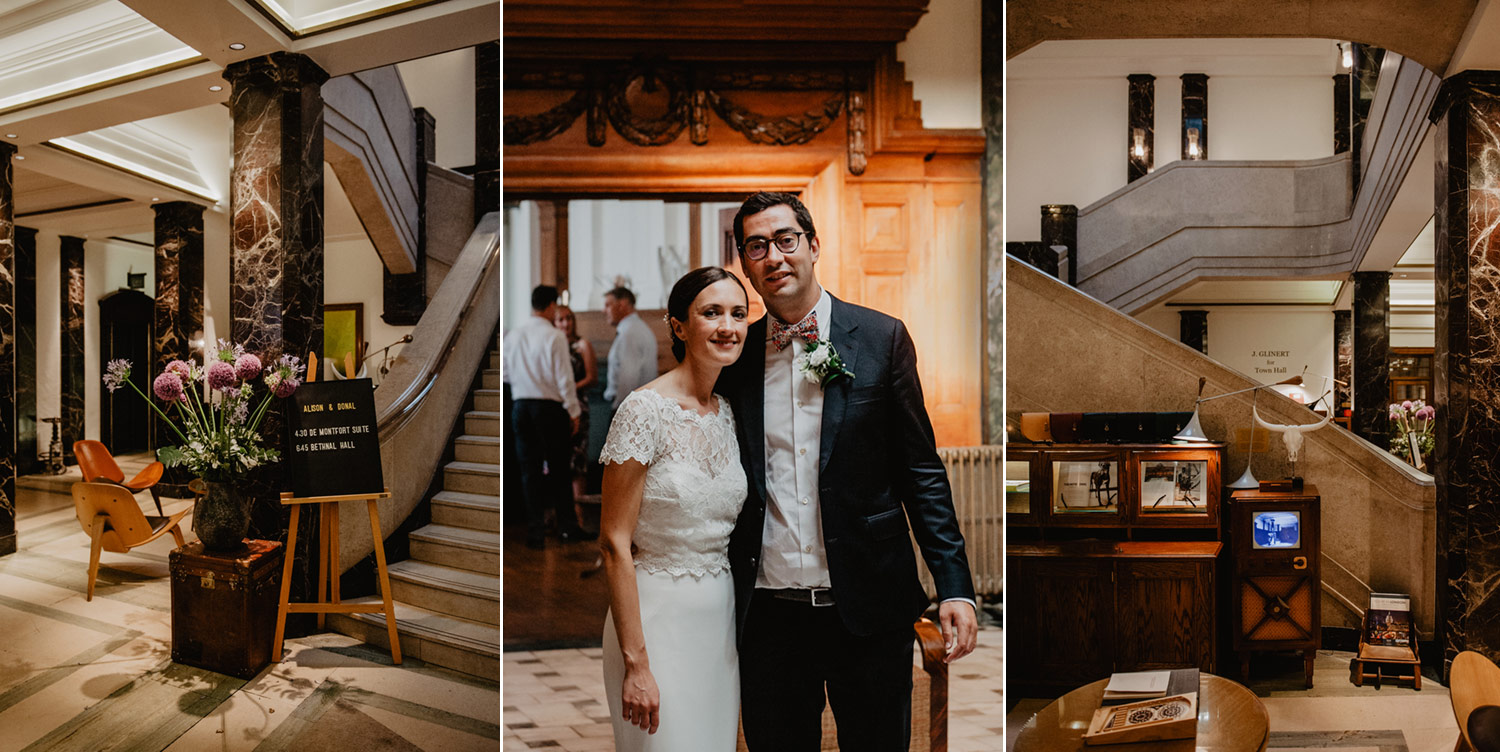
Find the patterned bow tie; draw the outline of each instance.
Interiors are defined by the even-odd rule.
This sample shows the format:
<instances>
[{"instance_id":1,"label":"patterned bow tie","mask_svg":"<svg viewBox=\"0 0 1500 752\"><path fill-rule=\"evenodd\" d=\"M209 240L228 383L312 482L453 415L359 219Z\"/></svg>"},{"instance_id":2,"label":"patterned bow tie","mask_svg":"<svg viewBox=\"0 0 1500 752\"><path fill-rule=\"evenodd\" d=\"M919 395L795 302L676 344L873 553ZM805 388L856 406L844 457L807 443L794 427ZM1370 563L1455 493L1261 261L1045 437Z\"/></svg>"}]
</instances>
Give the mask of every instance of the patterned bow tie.
<instances>
[{"instance_id":1,"label":"patterned bow tie","mask_svg":"<svg viewBox=\"0 0 1500 752\"><path fill-rule=\"evenodd\" d=\"M817 339L819 330L815 311L810 313L795 325L786 325L772 317L771 323L771 339L777 350L781 351L791 344L791 340L794 336L810 342Z\"/></svg>"}]
</instances>

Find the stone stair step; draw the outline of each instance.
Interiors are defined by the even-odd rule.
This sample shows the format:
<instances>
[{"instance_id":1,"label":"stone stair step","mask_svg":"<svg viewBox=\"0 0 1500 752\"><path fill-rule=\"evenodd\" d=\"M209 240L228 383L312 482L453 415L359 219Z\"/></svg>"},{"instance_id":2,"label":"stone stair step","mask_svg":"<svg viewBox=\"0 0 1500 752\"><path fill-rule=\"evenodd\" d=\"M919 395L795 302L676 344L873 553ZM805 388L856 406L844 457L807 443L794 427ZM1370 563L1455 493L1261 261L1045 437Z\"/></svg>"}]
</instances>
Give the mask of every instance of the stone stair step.
<instances>
[{"instance_id":1,"label":"stone stair step","mask_svg":"<svg viewBox=\"0 0 1500 752\"><path fill-rule=\"evenodd\" d=\"M501 374L498 368L486 369L482 372L481 382L482 388L489 389L501 389Z\"/></svg>"},{"instance_id":2,"label":"stone stair step","mask_svg":"<svg viewBox=\"0 0 1500 752\"><path fill-rule=\"evenodd\" d=\"M454 441L455 459L459 461L492 464L498 464L501 456L500 437L496 436L484 436L464 435L459 437Z\"/></svg>"},{"instance_id":3,"label":"stone stair step","mask_svg":"<svg viewBox=\"0 0 1500 752\"><path fill-rule=\"evenodd\" d=\"M474 392L475 409L481 411L494 412L498 413L501 409L501 405L503 393L501 389L479 389Z\"/></svg>"},{"instance_id":4,"label":"stone stair step","mask_svg":"<svg viewBox=\"0 0 1500 752\"><path fill-rule=\"evenodd\" d=\"M489 369L500 369L500 353L495 350L490 350L488 357Z\"/></svg>"},{"instance_id":5,"label":"stone stair step","mask_svg":"<svg viewBox=\"0 0 1500 752\"><path fill-rule=\"evenodd\" d=\"M432 497L432 523L482 530L497 533L501 530L501 501L498 495L475 494L445 490Z\"/></svg>"},{"instance_id":6,"label":"stone stair step","mask_svg":"<svg viewBox=\"0 0 1500 752\"><path fill-rule=\"evenodd\" d=\"M436 524L430 524L412 532L409 536L412 559L485 574L500 575L500 535L493 532Z\"/></svg>"},{"instance_id":7,"label":"stone stair step","mask_svg":"<svg viewBox=\"0 0 1500 752\"><path fill-rule=\"evenodd\" d=\"M499 625L500 577L421 561L407 560L390 564L389 569L393 598L400 602L448 615L492 625Z\"/></svg>"},{"instance_id":8,"label":"stone stair step","mask_svg":"<svg viewBox=\"0 0 1500 752\"><path fill-rule=\"evenodd\" d=\"M499 496L501 480L500 475L500 466L496 464L455 461L444 466L444 490Z\"/></svg>"},{"instance_id":9,"label":"stone stair step","mask_svg":"<svg viewBox=\"0 0 1500 752\"><path fill-rule=\"evenodd\" d=\"M410 658L494 681L499 681L499 661L501 649L500 629L496 626L450 616L402 602L395 602L394 607L403 658ZM328 614L327 621L329 628L383 649L389 650L388 634L383 612L358 614ZM379 603L381 599L377 595L347 600L351 603Z\"/></svg>"},{"instance_id":10,"label":"stone stair step","mask_svg":"<svg viewBox=\"0 0 1500 752\"><path fill-rule=\"evenodd\" d=\"M500 436L500 411L489 411L476 410L465 413L465 434L481 436Z\"/></svg>"}]
</instances>

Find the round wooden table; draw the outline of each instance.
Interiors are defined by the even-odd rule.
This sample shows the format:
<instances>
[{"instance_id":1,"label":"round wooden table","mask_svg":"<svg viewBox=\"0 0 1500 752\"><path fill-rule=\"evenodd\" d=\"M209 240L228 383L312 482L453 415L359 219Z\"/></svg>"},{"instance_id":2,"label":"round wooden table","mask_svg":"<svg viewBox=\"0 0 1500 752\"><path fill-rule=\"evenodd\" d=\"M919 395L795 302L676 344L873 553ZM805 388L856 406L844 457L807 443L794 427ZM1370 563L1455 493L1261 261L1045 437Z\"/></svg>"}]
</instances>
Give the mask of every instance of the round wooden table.
<instances>
[{"instance_id":1,"label":"round wooden table","mask_svg":"<svg viewBox=\"0 0 1500 752\"><path fill-rule=\"evenodd\" d=\"M1268 717L1264 706L1254 694L1238 683L1205 673L1201 677L1198 701L1197 738L1086 748L1109 752L1261 752L1266 749L1268 735ZM1100 704L1107 678L1074 690L1050 704L1025 724L1016 740L1015 752L1066 752L1086 749L1082 737Z\"/></svg>"}]
</instances>

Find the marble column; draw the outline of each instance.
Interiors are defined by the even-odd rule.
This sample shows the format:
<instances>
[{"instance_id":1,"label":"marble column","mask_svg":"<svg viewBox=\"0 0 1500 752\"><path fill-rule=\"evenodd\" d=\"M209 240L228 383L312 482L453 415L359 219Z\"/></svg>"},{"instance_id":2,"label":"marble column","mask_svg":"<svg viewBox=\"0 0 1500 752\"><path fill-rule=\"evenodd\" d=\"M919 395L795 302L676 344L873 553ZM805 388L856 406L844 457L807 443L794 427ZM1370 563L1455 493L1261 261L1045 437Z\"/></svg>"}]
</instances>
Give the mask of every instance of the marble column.
<instances>
[{"instance_id":1,"label":"marble column","mask_svg":"<svg viewBox=\"0 0 1500 752\"><path fill-rule=\"evenodd\" d=\"M1389 447L1388 416L1390 392L1389 369L1389 272L1354 272L1352 324L1353 334L1353 408L1352 427L1355 433L1381 448Z\"/></svg>"},{"instance_id":2,"label":"marble column","mask_svg":"<svg viewBox=\"0 0 1500 752\"><path fill-rule=\"evenodd\" d=\"M202 364L203 352L193 352L190 344L194 334L203 330L204 294L204 207L190 202L173 201L154 205L154 267L156 286L154 305L154 334L151 377L164 371L167 364L174 360L196 360ZM153 413L151 423L151 445L153 449L180 444L181 440L167 423ZM168 468L160 485L167 495L183 495L190 478L184 468Z\"/></svg>"},{"instance_id":3,"label":"marble column","mask_svg":"<svg viewBox=\"0 0 1500 752\"><path fill-rule=\"evenodd\" d=\"M1446 664L1461 650L1476 650L1492 660L1500 659L1500 593L1493 586L1500 573L1500 494L1500 378L1500 318L1494 314L1500 304L1500 240L1492 232L1500 220L1500 165L1495 158L1500 140L1500 71L1468 70L1443 81L1431 112L1436 124L1435 289L1434 401L1437 411L1433 465L1437 495L1437 638Z\"/></svg>"},{"instance_id":4,"label":"marble column","mask_svg":"<svg viewBox=\"0 0 1500 752\"><path fill-rule=\"evenodd\" d=\"M1334 124L1334 149L1336 155L1350 151L1352 106L1351 93L1352 73L1344 73L1333 76L1334 86L1333 106Z\"/></svg>"},{"instance_id":5,"label":"marble column","mask_svg":"<svg viewBox=\"0 0 1500 752\"><path fill-rule=\"evenodd\" d=\"M475 111L475 171L474 176L475 222L487 213L500 210L500 163L501 145L500 72L500 44L497 40L476 46L475 65L476 106Z\"/></svg>"},{"instance_id":6,"label":"marble column","mask_svg":"<svg viewBox=\"0 0 1500 752\"><path fill-rule=\"evenodd\" d=\"M232 340L268 360L285 352L306 361L310 352L321 353L323 344L324 250L324 107L320 87L329 76L309 58L298 54L280 52L231 64L223 75L232 87L229 103L233 124L233 164L231 172L230 329ZM289 513L277 496L289 486L285 461L267 466L243 486L251 497L251 538L285 540ZM297 550L288 553L297 559L292 586L295 600L308 600L313 591L318 534L316 515L303 515ZM287 453L282 401L273 401L260 430L266 445ZM311 622L298 619L299 631Z\"/></svg>"},{"instance_id":7,"label":"marble column","mask_svg":"<svg viewBox=\"0 0 1500 752\"><path fill-rule=\"evenodd\" d=\"M17 475L38 473L40 466L38 459L36 315L36 229L17 226L15 230L16 326L16 441Z\"/></svg>"},{"instance_id":8,"label":"marble column","mask_svg":"<svg viewBox=\"0 0 1500 752\"><path fill-rule=\"evenodd\" d=\"M1065 254L1067 259L1067 272L1066 279L1069 285L1076 287L1079 264L1077 258L1077 206L1065 205L1050 204L1041 206L1041 244L1056 254Z\"/></svg>"},{"instance_id":9,"label":"marble column","mask_svg":"<svg viewBox=\"0 0 1500 752\"><path fill-rule=\"evenodd\" d=\"M1179 341L1205 354L1208 334L1208 326L1207 317L1209 312L1204 310L1180 310Z\"/></svg>"},{"instance_id":10,"label":"marble column","mask_svg":"<svg viewBox=\"0 0 1500 752\"><path fill-rule=\"evenodd\" d=\"M16 516L16 485L15 434L16 420L15 377L16 356L15 275L14 177L11 157L16 153L16 147L0 140L0 557L17 551Z\"/></svg>"},{"instance_id":11,"label":"marble column","mask_svg":"<svg viewBox=\"0 0 1500 752\"><path fill-rule=\"evenodd\" d=\"M1189 73L1181 75L1182 87L1181 103L1182 117L1181 144L1181 160L1204 160L1208 158L1207 129L1207 88L1208 76L1204 74Z\"/></svg>"},{"instance_id":12,"label":"marble column","mask_svg":"<svg viewBox=\"0 0 1500 752\"><path fill-rule=\"evenodd\" d=\"M1006 253L1054 277L1059 277L1059 257L1057 253L1041 242L1033 241L1011 241L1005 243Z\"/></svg>"},{"instance_id":13,"label":"marble column","mask_svg":"<svg viewBox=\"0 0 1500 752\"><path fill-rule=\"evenodd\" d=\"M436 160L435 119L426 109L416 108L413 112L416 125L415 166L418 210L415 255L415 272L404 274L392 274L387 267L383 269L383 303L382 320L393 326L417 325L427 305L425 265L427 208L426 204L427 164Z\"/></svg>"},{"instance_id":14,"label":"marble column","mask_svg":"<svg viewBox=\"0 0 1500 752\"><path fill-rule=\"evenodd\" d=\"M84 238L61 235L60 264L61 341L60 346L61 377L60 394L60 431L65 464L76 464L72 447L73 443L84 438L85 419L84 330L85 302L84 271Z\"/></svg>"},{"instance_id":15,"label":"marble column","mask_svg":"<svg viewBox=\"0 0 1500 752\"><path fill-rule=\"evenodd\" d=\"M1383 60L1384 49L1355 43L1352 47L1353 65L1351 69L1351 83L1353 90L1351 96L1351 142L1353 170L1352 175L1352 185L1357 189L1362 173L1362 157L1360 147L1371 107L1376 93L1380 68Z\"/></svg>"},{"instance_id":16,"label":"marble column","mask_svg":"<svg viewBox=\"0 0 1500 752\"><path fill-rule=\"evenodd\" d=\"M988 370L984 388L985 416L984 436L987 443L1000 445L1005 440L1004 400L1004 276L1005 262L1003 180L1003 72L1004 50L1003 22L999 3L981 3L981 73L982 119L986 142L982 173L984 205L985 253L984 273L986 289L984 338Z\"/></svg>"},{"instance_id":17,"label":"marble column","mask_svg":"<svg viewBox=\"0 0 1500 752\"><path fill-rule=\"evenodd\" d=\"M1333 406L1338 409L1352 405L1350 386L1353 382L1353 363L1354 343L1352 319L1352 311L1348 310L1334 311L1334 378L1344 384L1334 383Z\"/></svg>"},{"instance_id":18,"label":"marble column","mask_svg":"<svg viewBox=\"0 0 1500 752\"><path fill-rule=\"evenodd\" d=\"M1148 174L1154 165L1154 115L1155 77L1149 74L1130 74L1128 79L1127 182L1132 182Z\"/></svg>"}]
</instances>

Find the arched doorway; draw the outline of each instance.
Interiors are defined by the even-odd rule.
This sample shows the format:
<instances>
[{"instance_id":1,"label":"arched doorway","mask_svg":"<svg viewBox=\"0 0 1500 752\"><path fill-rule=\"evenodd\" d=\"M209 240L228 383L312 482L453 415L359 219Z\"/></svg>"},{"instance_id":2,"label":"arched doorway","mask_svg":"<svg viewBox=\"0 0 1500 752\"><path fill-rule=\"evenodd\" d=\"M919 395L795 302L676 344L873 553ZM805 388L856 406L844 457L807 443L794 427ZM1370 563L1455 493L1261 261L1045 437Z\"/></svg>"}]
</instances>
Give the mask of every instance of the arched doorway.
<instances>
[{"instance_id":1,"label":"arched doorway","mask_svg":"<svg viewBox=\"0 0 1500 752\"><path fill-rule=\"evenodd\" d=\"M150 394L153 365L151 355L154 299L136 290L119 290L100 298L100 352L99 361L101 370L113 359L126 359L132 363L130 381L145 394ZM150 407L132 390L124 388L114 392L102 391L100 397L100 440L115 456L150 450L149 427Z\"/></svg>"}]
</instances>

